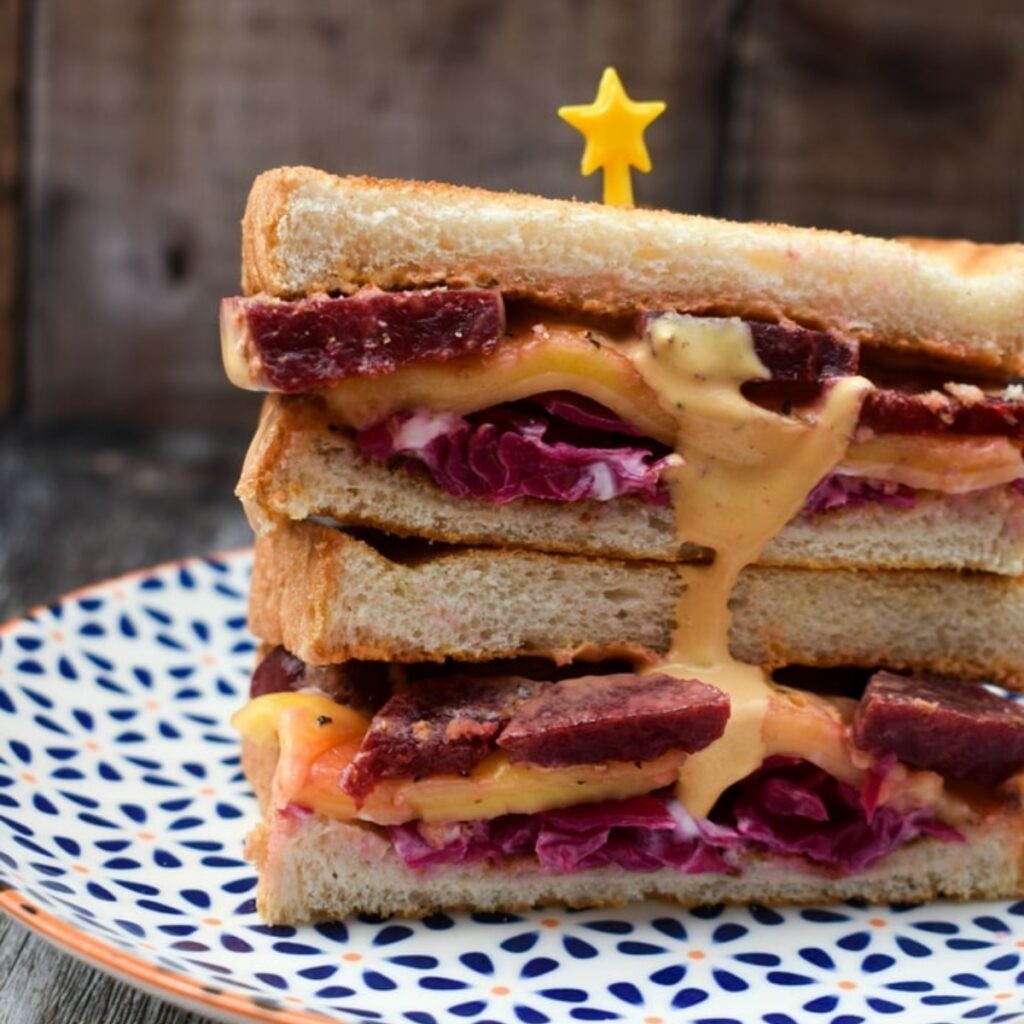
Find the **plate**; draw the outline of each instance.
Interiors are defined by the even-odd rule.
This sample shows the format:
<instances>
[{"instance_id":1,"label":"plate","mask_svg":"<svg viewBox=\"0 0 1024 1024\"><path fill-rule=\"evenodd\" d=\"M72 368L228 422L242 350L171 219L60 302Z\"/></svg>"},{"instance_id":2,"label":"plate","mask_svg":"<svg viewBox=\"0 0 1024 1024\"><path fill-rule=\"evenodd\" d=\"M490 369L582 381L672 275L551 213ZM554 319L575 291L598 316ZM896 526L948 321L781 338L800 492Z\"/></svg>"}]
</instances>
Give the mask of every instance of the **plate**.
<instances>
[{"instance_id":1,"label":"plate","mask_svg":"<svg viewBox=\"0 0 1024 1024\"><path fill-rule=\"evenodd\" d=\"M166 565L82 590L4 627L0 637L0 890L0 907L65 950L162 997L223 1020L294 1022L334 1020L421 1024L541 1024L591 1020L659 1024L705 1021L854 1024L886 1018L922 1024L967 1020L1024 1021L1024 902L913 907L713 908L689 912L656 902L619 910L545 910L513 915L436 915L421 921L369 919L300 928L264 926L254 911L255 873L242 857L243 835L257 808L243 777L229 715L244 699L255 645L245 625L245 597L252 558L243 552Z\"/></svg>"}]
</instances>

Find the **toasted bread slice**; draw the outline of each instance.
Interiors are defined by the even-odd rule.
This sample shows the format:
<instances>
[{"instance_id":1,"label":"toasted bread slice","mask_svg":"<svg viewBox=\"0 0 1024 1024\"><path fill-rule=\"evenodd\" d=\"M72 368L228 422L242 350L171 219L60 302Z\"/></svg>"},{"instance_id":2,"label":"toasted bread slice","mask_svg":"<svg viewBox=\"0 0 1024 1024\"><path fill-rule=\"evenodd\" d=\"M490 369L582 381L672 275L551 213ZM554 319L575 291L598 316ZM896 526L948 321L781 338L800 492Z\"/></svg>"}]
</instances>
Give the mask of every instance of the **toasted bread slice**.
<instances>
[{"instance_id":1,"label":"toasted bread slice","mask_svg":"<svg viewBox=\"0 0 1024 1024\"><path fill-rule=\"evenodd\" d=\"M335 176L304 166L267 171L254 180L243 222L243 286L245 293L294 298L321 291L350 292L366 284L391 289L440 285L498 287L509 297L601 314L622 314L653 307L790 320L851 333L866 343L1019 372L1024 366L1024 246L980 245L964 241L885 240L837 232L763 224L743 224L662 211L637 210L436 184Z\"/></svg>"},{"instance_id":2,"label":"toasted bread slice","mask_svg":"<svg viewBox=\"0 0 1024 1024\"><path fill-rule=\"evenodd\" d=\"M661 657L668 652L682 582L673 565L528 552L415 544L383 553L365 541L317 522L286 523L257 538L250 608L251 629L265 642L283 645L307 662L325 664L356 658L410 662L451 658L474 661L531 654L566 661L576 657ZM1010 687L1024 686L1024 581L984 573L824 571L751 566L742 575L730 601L734 616L730 645L736 658L773 668L789 664L883 666L998 681Z\"/></svg>"},{"instance_id":3,"label":"toasted bread slice","mask_svg":"<svg viewBox=\"0 0 1024 1024\"><path fill-rule=\"evenodd\" d=\"M631 496L610 501L556 502L525 498L503 505L449 495L422 473L402 467L391 468L362 454L349 434L332 428L320 405L301 395L267 397L259 429L250 447L237 491L257 532L265 532L282 519L328 517L343 525L373 528L404 537L419 537L443 542L661 561L693 560L700 550L676 541L674 511ZM760 564L817 568L912 569L969 569L1011 575L1024 574L1024 530L1015 525L1024 519L1024 496L1003 486L966 495L950 496L922 493L915 508L902 509L875 504L798 517L766 545Z\"/></svg>"}]
</instances>

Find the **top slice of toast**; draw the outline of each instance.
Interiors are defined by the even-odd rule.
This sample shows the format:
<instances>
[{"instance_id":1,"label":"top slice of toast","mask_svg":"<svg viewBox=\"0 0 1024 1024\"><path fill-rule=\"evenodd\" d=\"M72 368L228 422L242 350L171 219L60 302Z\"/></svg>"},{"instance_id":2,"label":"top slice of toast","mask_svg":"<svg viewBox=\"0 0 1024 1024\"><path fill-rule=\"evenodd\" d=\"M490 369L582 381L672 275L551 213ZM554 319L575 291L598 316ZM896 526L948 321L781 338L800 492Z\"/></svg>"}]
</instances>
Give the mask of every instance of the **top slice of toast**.
<instances>
[{"instance_id":1,"label":"top slice of toast","mask_svg":"<svg viewBox=\"0 0 1024 1024\"><path fill-rule=\"evenodd\" d=\"M335 176L309 167L268 170L254 180L243 221L243 288L246 294L293 298L324 291L348 293L366 285L392 289L441 285L498 287L508 297L597 314L627 314L651 308L791 321L852 334L865 343L1016 374L1024 368L1024 245L983 245L964 241L888 240L841 232L756 223L747 224L670 212L622 208L432 183Z\"/></svg>"}]
</instances>

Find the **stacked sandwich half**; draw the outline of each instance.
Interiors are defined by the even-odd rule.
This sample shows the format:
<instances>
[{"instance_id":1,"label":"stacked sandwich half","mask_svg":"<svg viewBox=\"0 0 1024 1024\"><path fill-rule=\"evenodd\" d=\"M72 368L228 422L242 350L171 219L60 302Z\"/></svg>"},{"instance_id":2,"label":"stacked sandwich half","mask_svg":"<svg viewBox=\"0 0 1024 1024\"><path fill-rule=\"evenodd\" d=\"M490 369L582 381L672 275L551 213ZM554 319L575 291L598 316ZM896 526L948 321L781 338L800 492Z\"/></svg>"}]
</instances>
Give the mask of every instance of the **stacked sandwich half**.
<instances>
[{"instance_id":1,"label":"stacked sandwich half","mask_svg":"<svg viewBox=\"0 0 1024 1024\"><path fill-rule=\"evenodd\" d=\"M1024 252L1020 248L895 241L419 184L346 178L294 167L258 177L243 222L243 297L224 299L220 318L225 366L234 384L269 392L238 488L257 535L249 621L262 644L249 703L237 715L247 771L264 809L248 848L260 871L259 908L272 923L462 906L491 910L551 901L594 905L658 895L685 903L993 896L1022 892L1024 713L1001 689L1024 685L1024 388Z\"/></svg>"}]
</instances>

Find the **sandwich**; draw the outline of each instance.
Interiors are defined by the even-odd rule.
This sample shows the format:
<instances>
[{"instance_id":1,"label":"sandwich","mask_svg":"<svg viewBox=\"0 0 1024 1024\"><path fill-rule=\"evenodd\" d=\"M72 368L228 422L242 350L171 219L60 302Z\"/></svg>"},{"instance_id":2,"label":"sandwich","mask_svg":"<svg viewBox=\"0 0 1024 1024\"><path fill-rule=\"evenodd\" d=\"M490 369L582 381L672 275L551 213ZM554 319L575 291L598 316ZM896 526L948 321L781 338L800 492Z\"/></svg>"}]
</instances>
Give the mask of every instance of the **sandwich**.
<instances>
[{"instance_id":1,"label":"sandwich","mask_svg":"<svg viewBox=\"0 0 1024 1024\"><path fill-rule=\"evenodd\" d=\"M684 904L996 897L1024 891L1024 712L1009 692L1024 687L1024 466L1024 327L1024 248L884 239L404 182L342 177L290 167L257 177L243 219L242 295L222 300L220 326L225 369L235 385L268 392L237 490L257 535L249 621L261 644L248 704L234 717L262 814L247 847L260 872L258 907L270 923L336 918L356 912L422 914L442 908L506 909L546 902L593 906L655 896Z\"/></svg>"}]
</instances>

